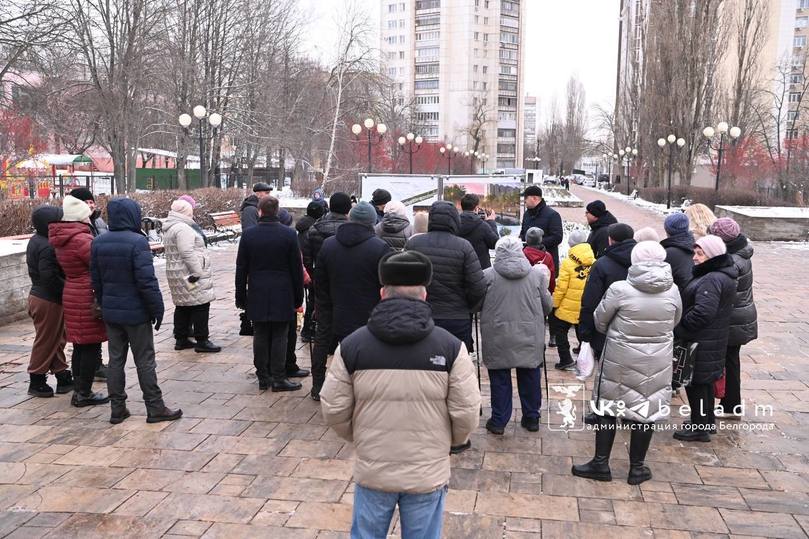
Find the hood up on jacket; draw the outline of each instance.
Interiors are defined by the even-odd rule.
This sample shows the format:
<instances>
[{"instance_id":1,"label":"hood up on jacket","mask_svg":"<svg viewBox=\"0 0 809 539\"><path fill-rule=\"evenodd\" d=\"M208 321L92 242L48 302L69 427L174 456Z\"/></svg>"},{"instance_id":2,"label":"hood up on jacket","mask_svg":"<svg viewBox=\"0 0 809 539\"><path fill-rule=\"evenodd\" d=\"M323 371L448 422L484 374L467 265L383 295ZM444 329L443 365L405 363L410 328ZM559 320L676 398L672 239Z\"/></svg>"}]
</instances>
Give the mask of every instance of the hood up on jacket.
<instances>
[{"instance_id":1,"label":"hood up on jacket","mask_svg":"<svg viewBox=\"0 0 809 539\"><path fill-rule=\"evenodd\" d=\"M240 211L245 209L245 207L249 206L258 207L259 200L257 196L258 195L253 194L245 198L240 208Z\"/></svg>"},{"instance_id":2,"label":"hood up on jacket","mask_svg":"<svg viewBox=\"0 0 809 539\"><path fill-rule=\"evenodd\" d=\"M594 222L590 224L590 228L594 231L601 228L607 227L618 222L616 218L608 211L607 211L602 215Z\"/></svg>"},{"instance_id":3,"label":"hood up on jacket","mask_svg":"<svg viewBox=\"0 0 809 539\"><path fill-rule=\"evenodd\" d=\"M75 236L82 234L88 234L92 235L89 224L77 221L57 221L49 224L48 235L49 241L54 248L64 248L70 240Z\"/></svg>"},{"instance_id":4,"label":"hood up on jacket","mask_svg":"<svg viewBox=\"0 0 809 539\"><path fill-rule=\"evenodd\" d=\"M437 231L451 232L454 236L459 234L460 226L460 218L456 207L450 202L439 201L433 203L429 211L428 232Z\"/></svg>"},{"instance_id":5,"label":"hood up on jacket","mask_svg":"<svg viewBox=\"0 0 809 539\"><path fill-rule=\"evenodd\" d=\"M531 270L531 264L525 256L522 250L522 242L517 239L510 236L507 236L498 241L495 250L495 260L493 266L495 271L504 278L512 280L520 279L526 276Z\"/></svg>"},{"instance_id":6,"label":"hood up on jacket","mask_svg":"<svg viewBox=\"0 0 809 539\"><path fill-rule=\"evenodd\" d=\"M695 242L692 232L687 232L676 234L668 237L661 240L660 243L664 248L675 247L693 255L693 249Z\"/></svg>"},{"instance_id":7,"label":"hood up on jacket","mask_svg":"<svg viewBox=\"0 0 809 539\"><path fill-rule=\"evenodd\" d=\"M410 224L410 222L406 216L401 216L394 213L386 212L381 222L380 223L382 231L386 233L398 233L406 229Z\"/></svg>"},{"instance_id":8,"label":"hood up on jacket","mask_svg":"<svg viewBox=\"0 0 809 539\"><path fill-rule=\"evenodd\" d=\"M63 214L63 212L61 208L54 206L44 205L35 209L31 215L32 222L37 234L47 238L49 230L49 224L55 222L61 221Z\"/></svg>"},{"instance_id":9,"label":"hood up on jacket","mask_svg":"<svg viewBox=\"0 0 809 539\"><path fill-rule=\"evenodd\" d=\"M314 218L308 215L304 215L295 223L295 227L296 231L300 233L304 233L310 229L315 222Z\"/></svg>"},{"instance_id":10,"label":"hood up on jacket","mask_svg":"<svg viewBox=\"0 0 809 539\"><path fill-rule=\"evenodd\" d=\"M130 231L141 234L141 219L142 215L140 206L133 200L126 198L114 198L109 201L107 209L109 220L109 229L112 231Z\"/></svg>"},{"instance_id":11,"label":"hood up on jacket","mask_svg":"<svg viewBox=\"0 0 809 539\"><path fill-rule=\"evenodd\" d=\"M415 299L401 298L391 298L382 301L375 307L370 316L367 325L369 331L375 336L384 342L397 345L417 342L425 338L433 331L434 327L431 308L426 302Z\"/></svg>"},{"instance_id":12,"label":"hood up on jacket","mask_svg":"<svg viewBox=\"0 0 809 539\"><path fill-rule=\"evenodd\" d=\"M169 211L167 218L163 220L162 225L164 233L178 224L183 223L193 227L195 223L192 219L178 212L174 211Z\"/></svg>"},{"instance_id":13,"label":"hood up on jacket","mask_svg":"<svg viewBox=\"0 0 809 539\"><path fill-rule=\"evenodd\" d=\"M369 226L365 224L356 222L347 222L338 228L335 236L337 241L341 244L347 247L353 247L375 236L373 229Z\"/></svg>"},{"instance_id":14,"label":"hood up on jacket","mask_svg":"<svg viewBox=\"0 0 809 539\"><path fill-rule=\"evenodd\" d=\"M575 245L568 250L568 258L569 258L578 265L589 267L593 265L596 260L591 247L588 243L581 243Z\"/></svg>"},{"instance_id":15,"label":"hood up on jacket","mask_svg":"<svg viewBox=\"0 0 809 539\"><path fill-rule=\"evenodd\" d=\"M631 253L637 242L633 239L627 239L609 246L603 254L613 260L622 266L628 268L632 265L631 260Z\"/></svg>"},{"instance_id":16,"label":"hood up on jacket","mask_svg":"<svg viewBox=\"0 0 809 539\"><path fill-rule=\"evenodd\" d=\"M670 265L666 262L650 261L646 261L631 266L628 271L627 282L639 291L652 294L664 292L670 289L674 283Z\"/></svg>"}]
</instances>

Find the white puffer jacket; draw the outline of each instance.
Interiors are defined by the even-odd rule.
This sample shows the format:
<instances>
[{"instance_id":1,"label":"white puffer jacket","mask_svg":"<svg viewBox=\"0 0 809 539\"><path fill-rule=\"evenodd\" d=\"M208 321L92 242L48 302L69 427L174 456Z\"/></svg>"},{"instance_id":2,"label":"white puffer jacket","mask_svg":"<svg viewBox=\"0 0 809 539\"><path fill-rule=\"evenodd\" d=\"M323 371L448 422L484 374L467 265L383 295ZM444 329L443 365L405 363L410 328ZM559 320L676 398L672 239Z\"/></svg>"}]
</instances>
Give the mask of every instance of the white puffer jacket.
<instances>
[{"instance_id":1,"label":"white puffer jacket","mask_svg":"<svg viewBox=\"0 0 809 539\"><path fill-rule=\"evenodd\" d=\"M174 304L178 306L190 306L201 305L211 302L216 299L214 291L210 259L205 244L204 238L193 228L194 224L192 220L174 211L170 211L168 216L163 222L163 238L166 260L166 271L167 279ZM188 284L187 277L192 275L200 277L195 286Z\"/></svg>"}]
</instances>

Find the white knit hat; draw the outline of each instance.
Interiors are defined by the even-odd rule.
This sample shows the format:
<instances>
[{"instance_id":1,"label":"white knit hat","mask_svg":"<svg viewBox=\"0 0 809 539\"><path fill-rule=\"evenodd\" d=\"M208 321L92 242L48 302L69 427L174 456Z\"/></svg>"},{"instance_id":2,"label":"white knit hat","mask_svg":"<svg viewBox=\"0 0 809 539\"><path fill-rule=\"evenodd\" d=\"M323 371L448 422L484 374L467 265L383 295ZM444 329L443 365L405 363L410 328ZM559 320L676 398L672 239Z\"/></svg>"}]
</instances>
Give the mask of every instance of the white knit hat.
<instances>
[{"instance_id":1,"label":"white knit hat","mask_svg":"<svg viewBox=\"0 0 809 539\"><path fill-rule=\"evenodd\" d=\"M89 222L89 218L92 212L89 206L83 201L70 195L64 197L62 205L63 211L62 221L69 222Z\"/></svg>"},{"instance_id":2,"label":"white knit hat","mask_svg":"<svg viewBox=\"0 0 809 539\"><path fill-rule=\"evenodd\" d=\"M631 261L633 265L644 262L661 262L665 261L666 255L666 251L658 242L652 241L642 241L633 248L631 252Z\"/></svg>"},{"instance_id":3,"label":"white knit hat","mask_svg":"<svg viewBox=\"0 0 809 539\"><path fill-rule=\"evenodd\" d=\"M702 250L706 256L710 259L727 253L725 242L719 237L715 235L706 235L699 239L695 242Z\"/></svg>"},{"instance_id":4,"label":"white knit hat","mask_svg":"<svg viewBox=\"0 0 809 539\"><path fill-rule=\"evenodd\" d=\"M398 201L389 201L385 206L384 213L388 213L402 217L406 217L407 213L406 206L402 202Z\"/></svg>"}]
</instances>

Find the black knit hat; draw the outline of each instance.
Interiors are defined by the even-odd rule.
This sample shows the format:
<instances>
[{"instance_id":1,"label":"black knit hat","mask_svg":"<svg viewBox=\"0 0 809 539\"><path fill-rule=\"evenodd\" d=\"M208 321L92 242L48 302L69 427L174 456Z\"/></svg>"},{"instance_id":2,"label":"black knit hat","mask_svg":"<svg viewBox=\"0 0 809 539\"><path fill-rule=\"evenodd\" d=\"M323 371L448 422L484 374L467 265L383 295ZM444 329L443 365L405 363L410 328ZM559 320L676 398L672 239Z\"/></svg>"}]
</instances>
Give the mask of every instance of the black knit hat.
<instances>
[{"instance_id":1,"label":"black knit hat","mask_svg":"<svg viewBox=\"0 0 809 539\"><path fill-rule=\"evenodd\" d=\"M264 182L259 182L253 185L253 192L271 192L273 189L270 185Z\"/></svg>"},{"instance_id":2,"label":"black knit hat","mask_svg":"<svg viewBox=\"0 0 809 539\"><path fill-rule=\"evenodd\" d=\"M95 201L94 196L90 189L83 187L78 187L71 190L69 194L71 196L85 202L89 200Z\"/></svg>"},{"instance_id":3,"label":"black knit hat","mask_svg":"<svg viewBox=\"0 0 809 539\"><path fill-rule=\"evenodd\" d=\"M431 260L422 253L415 251L405 251L403 252L391 252L381 257L379 265L379 279L382 285L405 286L428 286L432 279L433 270Z\"/></svg>"},{"instance_id":4,"label":"black knit hat","mask_svg":"<svg viewBox=\"0 0 809 539\"><path fill-rule=\"evenodd\" d=\"M617 243L634 237L634 231L632 227L624 223L613 223L608 228L608 237Z\"/></svg>"},{"instance_id":5,"label":"black knit hat","mask_svg":"<svg viewBox=\"0 0 809 539\"><path fill-rule=\"evenodd\" d=\"M377 206L386 204L392 200L390 192L384 189L376 189L372 194L372 204Z\"/></svg>"},{"instance_id":6,"label":"black knit hat","mask_svg":"<svg viewBox=\"0 0 809 539\"><path fill-rule=\"evenodd\" d=\"M337 192L332 194L329 200L329 208L332 213L347 215L350 211L352 207L350 198L348 194L341 192Z\"/></svg>"},{"instance_id":7,"label":"black knit hat","mask_svg":"<svg viewBox=\"0 0 809 539\"><path fill-rule=\"evenodd\" d=\"M326 211L326 207L324 201L313 201L308 204L306 211L306 215L316 220L323 216Z\"/></svg>"},{"instance_id":8,"label":"black knit hat","mask_svg":"<svg viewBox=\"0 0 809 539\"><path fill-rule=\"evenodd\" d=\"M595 217L599 218L604 215L607 211L606 207L604 202L600 200L596 200L586 205L586 211Z\"/></svg>"}]
</instances>

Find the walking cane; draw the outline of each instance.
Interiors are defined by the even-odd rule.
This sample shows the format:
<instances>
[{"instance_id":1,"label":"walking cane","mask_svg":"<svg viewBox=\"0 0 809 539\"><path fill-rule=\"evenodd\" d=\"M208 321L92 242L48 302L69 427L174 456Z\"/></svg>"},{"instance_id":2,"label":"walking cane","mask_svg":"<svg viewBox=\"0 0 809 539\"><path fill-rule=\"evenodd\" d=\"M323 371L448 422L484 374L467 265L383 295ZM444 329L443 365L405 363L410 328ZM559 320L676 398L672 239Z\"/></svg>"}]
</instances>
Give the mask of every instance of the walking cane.
<instances>
[{"instance_id":1,"label":"walking cane","mask_svg":"<svg viewBox=\"0 0 809 539\"><path fill-rule=\"evenodd\" d=\"M543 363L541 367L544 372L545 386L545 398L547 406L547 418L550 422L550 401L548 377L547 368L547 359L544 353L543 356ZM547 347L546 345L544 350L546 353Z\"/></svg>"},{"instance_id":2,"label":"walking cane","mask_svg":"<svg viewBox=\"0 0 809 539\"><path fill-rule=\"evenodd\" d=\"M480 392L481 388L481 383L480 364L482 356L482 345L481 347L478 319L477 313L473 314L473 318L475 329L475 340L477 348L477 358L476 362L478 383ZM479 412L482 417L482 401L481 399L480 411Z\"/></svg>"}]
</instances>

